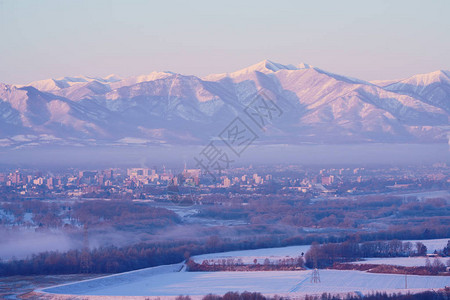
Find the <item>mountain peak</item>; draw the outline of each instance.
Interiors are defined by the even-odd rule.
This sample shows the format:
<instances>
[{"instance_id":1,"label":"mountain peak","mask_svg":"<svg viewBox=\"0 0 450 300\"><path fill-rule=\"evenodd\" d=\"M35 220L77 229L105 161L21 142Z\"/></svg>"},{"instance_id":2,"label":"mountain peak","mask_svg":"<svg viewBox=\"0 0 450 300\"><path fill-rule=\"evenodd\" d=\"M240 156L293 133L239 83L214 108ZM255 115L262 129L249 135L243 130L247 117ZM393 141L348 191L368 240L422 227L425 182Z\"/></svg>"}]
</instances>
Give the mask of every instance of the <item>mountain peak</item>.
<instances>
[{"instance_id":1,"label":"mountain peak","mask_svg":"<svg viewBox=\"0 0 450 300\"><path fill-rule=\"evenodd\" d=\"M301 63L297 65L297 69L308 69L313 68L313 66L305 63Z\"/></svg>"},{"instance_id":2,"label":"mountain peak","mask_svg":"<svg viewBox=\"0 0 450 300\"><path fill-rule=\"evenodd\" d=\"M143 75L134 76L122 79L111 84L111 87L114 89L119 88L125 86L129 86L140 83L144 82L157 80L159 79L163 79L177 74L169 71L158 72L160 71L154 71L150 73Z\"/></svg>"},{"instance_id":3,"label":"mountain peak","mask_svg":"<svg viewBox=\"0 0 450 300\"><path fill-rule=\"evenodd\" d=\"M118 81L122 80L122 77L118 75L114 74L110 74L105 77L103 78L106 80L112 82Z\"/></svg>"},{"instance_id":4,"label":"mountain peak","mask_svg":"<svg viewBox=\"0 0 450 300\"><path fill-rule=\"evenodd\" d=\"M441 81L439 82L445 81L449 81L450 77L450 71L446 70L437 70L432 72L424 74L419 74L415 76L419 77L423 77L422 78L430 80L434 82Z\"/></svg>"},{"instance_id":5,"label":"mountain peak","mask_svg":"<svg viewBox=\"0 0 450 300\"><path fill-rule=\"evenodd\" d=\"M280 70L297 70L298 68L293 65L289 64L290 65L285 65L266 59L262 61L247 68L243 69L244 70L254 71L267 72L267 71L276 72Z\"/></svg>"},{"instance_id":6,"label":"mountain peak","mask_svg":"<svg viewBox=\"0 0 450 300\"><path fill-rule=\"evenodd\" d=\"M420 86L425 86L438 82L449 82L450 84L450 71L446 70L435 70L437 71L429 72L430 73L417 74L405 79L399 81L391 85L392 86L393 86L401 84L408 84Z\"/></svg>"},{"instance_id":7,"label":"mountain peak","mask_svg":"<svg viewBox=\"0 0 450 300\"><path fill-rule=\"evenodd\" d=\"M307 64L301 64L297 67L291 64L286 65L266 59L247 67L231 73L211 74L202 78L205 80L219 80L226 77L236 78L250 74L255 72L259 72L268 74L269 73L273 73L282 70L298 70L312 67Z\"/></svg>"},{"instance_id":8,"label":"mountain peak","mask_svg":"<svg viewBox=\"0 0 450 300\"><path fill-rule=\"evenodd\" d=\"M73 76L67 76L55 79L53 78L35 81L25 85L18 85L18 87L31 86L41 91L54 91L67 88L79 84L86 84L93 81L97 81L103 83L112 83L121 80L119 76L111 74L103 78L99 77L93 77L81 75Z\"/></svg>"}]
</instances>

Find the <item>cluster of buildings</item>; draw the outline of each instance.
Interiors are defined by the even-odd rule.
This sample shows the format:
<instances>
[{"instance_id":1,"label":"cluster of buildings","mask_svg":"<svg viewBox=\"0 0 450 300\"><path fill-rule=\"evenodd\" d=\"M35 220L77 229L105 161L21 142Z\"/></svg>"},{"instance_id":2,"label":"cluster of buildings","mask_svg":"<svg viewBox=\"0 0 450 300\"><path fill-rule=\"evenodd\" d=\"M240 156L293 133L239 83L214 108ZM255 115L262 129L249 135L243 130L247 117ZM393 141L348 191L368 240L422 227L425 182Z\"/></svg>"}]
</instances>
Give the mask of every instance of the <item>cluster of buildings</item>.
<instances>
[{"instance_id":1,"label":"cluster of buildings","mask_svg":"<svg viewBox=\"0 0 450 300\"><path fill-rule=\"evenodd\" d=\"M164 167L159 170L155 167L151 168L132 168L124 169L114 168L102 170L68 170L56 173L22 169L0 173L0 186L4 192L13 190L19 194L30 197L53 194L63 196L82 196L88 194L124 194L146 196L148 190L163 189L169 186L178 186L185 185L199 187L205 191L219 189L232 189L255 191L264 189L268 186L274 186L279 191L318 194L338 194L380 190L387 191L391 190L412 189L421 185L429 183L434 184L438 183L445 188L450 184L450 172L447 166L440 165L424 167L390 168L381 167L377 168L309 168L295 165L287 166L267 167L261 166L256 169L252 167L228 169L217 177L216 181L211 181L207 174L202 174L201 169L189 169L185 166L183 170L179 172L168 170Z\"/></svg>"}]
</instances>

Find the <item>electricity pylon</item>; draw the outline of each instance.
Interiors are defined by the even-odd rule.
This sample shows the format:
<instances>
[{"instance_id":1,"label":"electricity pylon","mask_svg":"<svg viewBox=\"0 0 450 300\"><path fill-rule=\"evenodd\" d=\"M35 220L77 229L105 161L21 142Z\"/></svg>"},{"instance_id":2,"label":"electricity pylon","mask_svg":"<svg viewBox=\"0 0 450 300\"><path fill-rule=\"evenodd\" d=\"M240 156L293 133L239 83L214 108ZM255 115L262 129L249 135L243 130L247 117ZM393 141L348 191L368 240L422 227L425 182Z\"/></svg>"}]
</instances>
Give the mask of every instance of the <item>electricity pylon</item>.
<instances>
[{"instance_id":1,"label":"electricity pylon","mask_svg":"<svg viewBox=\"0 0 450 300\"><path fill-rule=\"evenodd\" d=\"M312 273L311 278L311 283L319 283L321 282L320 277L319 270L316 268L315 268Z\"/></svg>"},{"instance_id":2,"label":"electricity pylon","mask_svg":"<svg viewBox=\"0 0 450 300\"><path fill-rule=\"evenodd\" d=\"M317 258L316 254L313 258L314 269L311 276L311 283L320 283L320 276L319 271L317 267Z\"/></svg>"}]
</instances>

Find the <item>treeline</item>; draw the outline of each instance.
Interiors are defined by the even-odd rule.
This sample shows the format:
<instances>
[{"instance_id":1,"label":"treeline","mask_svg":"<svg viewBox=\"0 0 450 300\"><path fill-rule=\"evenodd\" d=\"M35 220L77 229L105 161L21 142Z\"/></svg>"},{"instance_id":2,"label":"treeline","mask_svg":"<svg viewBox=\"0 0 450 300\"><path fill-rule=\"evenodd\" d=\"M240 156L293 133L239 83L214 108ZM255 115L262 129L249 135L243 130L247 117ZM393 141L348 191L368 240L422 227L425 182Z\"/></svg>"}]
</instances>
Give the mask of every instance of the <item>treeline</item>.
<instances>
[{"instance_id":1,"label":"treeline","mask_svg":"<svg viewBox=\"0 0 450 300\"><path fill-rule=\"evenodd\" d=\"M86 201L75 204L72 208L71 218L72 218L83 224L97 225L104 224L111 224L117 227L123 226L146 227L163 227L180 223L181 221L178 215L172 211L164 208L150 206L146 204L126 201L111 201L95 200L93 201Z\"/></svg>"},{"instance_id":2,"label":"treeline","mask_svg":"<svg viewBox=\"0 0 450 300\"><path fill-rule=\"evenodd\" d=\"M260 238L241 240L222 239L216 236L194 241L183 240L179 241L155 243L142 243L121 247L110 246L89 250L72 250L65 252L50 251L31 256L25 259L5 261L0 261L0 276L25 275L52 274L97 273L115 273L168 264L179 263L193 255L220 252L285 246L289 245L278 237L268 236ZM305 239L311 242L318 238L313 236Z\"/></svg>"},{"instance_id":3,"label":"treeline","mask_svg":"<svg viewBox=\"0 0 450 300\"><path fill-rule=\"evenodd\" d=\"M217 196L213 202L216 206L202 208L200 216L218 219L242 219L253 225L264 224L283 224L296 227L345 228L360 229L365 230L369 224L374 223L376 219L389 226L420 225L426 225L436 227L449 225L449 208L444 199L429 199L423 202L407 202L401 197L384 195L368 196L360 196L356 201L352 199L327 199L319 201L311 202L311 197L284 194L258 195L249 195L243 194L235 195L229 199ZM248 204L242 207L241 203ZM202 198L203 202L208 200ZM418 216L423 217L418 220Z\"/></svg>"},{"instance_id":4,"label":"treeline","mask_svg":"<svg viewBox=\"0 0 450 300\"><path fill-rule=\"evenodd\" d=\"M335 263L332 267L332 269L343 270L351 270L366 271L370 273L398 274L420 275L424 276L429 275L444 275L448 276L450 274L445 272L446 270L445 266L439 258L434 258L433 263L429 262L424 266L415 266L411 267L403 266L386 265L368 264L339 263Z\"/></svg>"},{"instance_id":5,"label":"treeline","mask_svg":"<svg viewBox=\"0 0 450 300\"><path fill-rule=\"evenodd\" d=\"M337 295L333 295L328 293L324 293L320 296L310 296L306 295L305 300L358 300L362 299L369 300L448 300L450 296L450 290L446 288L438 291L427 291L414 294L405 294L397 293L389 294L385 292L378 292L366 295L359 295L351 294L344 296Z\"/></svg>"},{"instance_id":6,"label":"treeline","mask_svg":"<svg viewBox=\"0 0 450 300\"><path fill-rule=\"evenodd\" d=\"M4 262L0 262L0 276L23 275L52 274L96 273L116 273L167 264L178 263L184 260L184 254L194 249L197 251L211 250L207 248L202 249L201 245L185 243L168 243L166 244L139 244L120 248L112 246L104 248L100 248L89 251L71 250L63 253L59 252L46 252L34 255L26 259Z\"/></svg>"},{"instance_id":7,"label":"treeline","mask_svg":"<svg viewBox=\"0 0 450 300\"><path fill-rule=\"evenodd\" d=\"M266 257L263 264L259 263L257 259L254 259L253 264L246 264L240 259L229 258L225 259L212 260L203 260L201 264L194 261L195 260L189 259L186 264L187 266L187 271L194 272L206 272L229 271L278 271L301 270L303 269L304 263L303 258L301 256L294 258L285 258L271 261Z\"/></svg>"},{"instance_id":8,"label":"treeline","mask_svg":"<svg viewBox=\"0 0 450 300\"><path fill-rule=\"evenodd\" d=\"M327 243L320 245L317 243L313 243L311 247L305 255L306 266L321 268L328 267L336 263L352 261L365 257L398 257L423 256L427 254L427 248L422 242L416 242L414 245L410 242L404 242L397 240L393 240L389 241L376 241L359 243L355 241L348 241L341 243ZM449 242L439 253L443 256L449 255L450 239Z\"/></svg>"},{"instance_id":9,"label":"treeline","mask_svg":"<svg viewBox=\"0 0 450 300\"><path fill-rule=\"evenodd\" d=\"M41 253L24 259L5 261L0 261L0 276L21 275L90 273L114 273L167 264L178 263L186 259L188 253L192 255L239 250L244 250L301 245L310 245L315 241L322 244L346 242L345 247L352 247L359 250L358 243L366 241L404 237L406 239L423 239L450 236L450 227L443 230L431 229L419 229L394 232L362 233L341 236L337 237L314 234L292 237L274 234L252 238L246 237L239 239L222 238L215 236L188 241L184 240L160 243L142 243L121 247L102 247L88 251L72 250L65 252L58 252L54 251ZM327 253L324 261L329 263L334 259L329 259ZM344 248L338 247L341 253L345 252ZM354 256L346 256L352 259ZM308 265L311 266L311 258Z\"/></svg>"},{"instance_id":10,"label":"treeline","mask_svg":"<svg viewBox=\"0 0 450 300\"><path fill-rule=\"evenodd\" d=\"M362 299L369 300L448 300L450 296L450 289L446 288L438 291L427 291L414 294L405 294L397 293L389 294L385 292L378 292L365 295L348 294L343 296L341 295L336 295L328 293L324 293L320 296L316 295L306 295L304 299L307 300L358 300ZM272 297L267 297L257 292L248 292L246 291L241 293L237 292L228 292L222 296L213 294L209 294L203 297L202 300L286 300L291 298L280 297L276 295ZM175 300L191 300L191 297L187 296L178 296Z\"/></svg>"},{"instance_id":11,"label":"treeline","mask_svg":"<svg viewBox=\"0 0 450 300\"><path fill-rule=\"evenodd\" d=\"M160 228L178 224L181 222L180 217L172 211L164 208L150 206L146 204L129 201L120 201L114 200L110 201L94 200L79 202L73 204L49 202L33 200L0 204L0 209L10 216L7 218L0 216L0 224L31 225L46 228L56 228L76 226L80 224L86 224L91 227L96 226L110 225L119 228ZM32 215L31 220L25 218L26 214ZM69 220L69 225L65 220Z\"/></svg>"}]
</instances>

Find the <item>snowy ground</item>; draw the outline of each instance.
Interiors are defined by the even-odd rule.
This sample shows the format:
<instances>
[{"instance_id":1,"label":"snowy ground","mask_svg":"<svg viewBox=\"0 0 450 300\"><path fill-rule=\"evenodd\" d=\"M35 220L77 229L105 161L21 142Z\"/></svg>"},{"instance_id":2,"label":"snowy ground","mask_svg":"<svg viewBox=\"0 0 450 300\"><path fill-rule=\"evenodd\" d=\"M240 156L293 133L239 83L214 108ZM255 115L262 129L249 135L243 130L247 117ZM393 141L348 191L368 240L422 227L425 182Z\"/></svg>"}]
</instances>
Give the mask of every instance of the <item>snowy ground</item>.
<instances>
[{"instance_id":1,"label":"snowy ground","mask_svg":"<svg viewBox=\"0 0 450 300\"><path fill-rule=\"evenodd\" d=\"M336 293L356 292L367 293L374 291L405 292L405 276L390 274L374 274L357 271L320 270L320 283L311 283L311 271L277 271L237 272L173 272L178 269L180 265L173 265L153 268L90 280L44 289L44 292L57 294L119 296L164 296L191 295L205 295L209 293L223 294L229 291L254 291L269 295L277 294L294 296L308 294L313 294L325 292ZM450 285L450 277L440 276L407 276L407 288L412 291L441 288Z\"/></svg>"},{"instance_id":2,"label":"snowy ground","mask_svg":"<svg viewBox=\"0 0 450 300\"><path fill-rule=\"evenodd\" d=\"M422 192L410 193L400 194L398 195L407 197L411 196L416 197L421 201L423 201L432 198L442 198L448 200L446 201L450 201L450 191L446 190L437 190L439 191L434 191Z\"/></svg>"},{"instance_id":3,"label":"snowy ground","mask_svg":"<svg viewBox=\"0 0 450 300\"><path fill-rule=\"evenodd\" d=\"M418 242L422 242L427 248L427 253L432 253L436 250L442 250L447 244L447 243L450 239L450 238L443 238L445 239L441 239L421 240L409 240L413 245L413 247L415 247L415 243Z\"/></svg>"},{"instance_id":4,"label":"snowy ground","mask_svg":"<svg viewBox=\"0 0 450 300\"><path fill-rule=\"evenodd\" d=\"M254 259L257 259L259 263L263 264L266 257L267 258L272 261L287 258L295 258L301 256L302 253L306 253L310 247L309 245L303 245L301 246L294 246L275 248L267 248L251 250L234 251L201 255L195 256L193 257L194 261L200 263L204 260L214 260L231 258L238 259L242 259L243 263L248 264L253 264Z\"/></svg>"},{"instance_id":5,"label":"snowy ground","mask_svg":"<svg viewBox=\"0 0 450 300\"><path fill-rule=\"evenodd\" d=\"M357 271L327 270L320 270L321 283L311 283L311 270L301 271L266 271L244 272L185 272L184 264L175 264L128 272L44 289L40 292L53 294L78 295L88 295L93 299L105 299L105 297L95 298L101 296L132 296L143 299L147 296L173 297L181 294L199 297L210 293L223 294L229 291L254 291L269 295L277 295L295 297L307 294L360 292L364 294L374 291L399 292L405 292L405 275L387 274L376 274ZM298 257L302 252L306 253L310 246L290 246L292 247L274 248L226 252L202 255L192 257L196 261L224 259L228 258L241 259L246 263L253 263L255 257L261 264L266 257L272 260ZM450 285L450 276L420 276L408 275L407 280L408 291L415 292L430 289L442 288ZM425 265L425 258L384 258L382 259L370 259L365 263L384 263L400 265ZM421 241L428 247L429 252L443 248L447 243L447 239Z\"/></svg>"},{"instance_id":6,"label":"snowy ground","mask_svg":"<svg viewBox=\"0 0 450 300\"><path fill-rule=\"evenodd\" d=\"M72 282L90 278L100 277L102 275L94 274L72 274L68 275L44 275L22 276L18 276L0 277L0 299L24 299L19 296L28 293L29 293L38 288L54 286L57 284Z\"/></svg>"},{"instance_id":7,"label":"snowy ground","mask_svg":"<svg viewBox=\"0 0 450 300\"><path fill-rule=\"evenodd\" d=\"M365 258L364 261L352 262L355 264L380 264L411 267L418 266L425 266L426 258L424 257L394 257L392 258ZM448 258L439 258L441 262L445 264ZM430 258L430 262L433 263L436 258Z\"/></svg>"},{"instance_id":8,"label":"snowy ground","mask_svg":"<svg viewBox=\"0 0 450 300\"><path fill-rule=\"evenodd\" d=\"M245 264L252 263L255 258L257 259L259 263L263 263L265 258L269 258L271 260L276 260L286 258L295 258L308 251L310 247L309 245L303 245L301 246L294 246L275 248L267 248L251 250L234 251L201 255L195 256L193 258L196 262L200 263L204 260L208 260L227 259L227 258L242 259ZM420 240L409 240L413 245L414 248L416 242L422 242L427 248L427 253L432 253L436 250L442 250L447 244L449 237L444 239Z\"/></svg>"},{"instance_id":9,"label":"snowy ground","mask_svg":"<svg viewBox=\"0 0 450 300\"><path fill-rule=\"evenodd\" d=\"M359 264L381 264L403 266L411 267L416 266L425 266L426 257L394 257L390 258L364 258L364 261L353 262ZM422 242L427 248L427 253L432 253L436 250L442 250L446 246L449 239L447 238L445 239L419 240L412 240L408 241L413 244L413 248L415 248L415 242ZM441 262L445 264L448 258L440 258ZM434 258L430 258L430 262L433 264Z\"/></svg>"}]
</instances>

